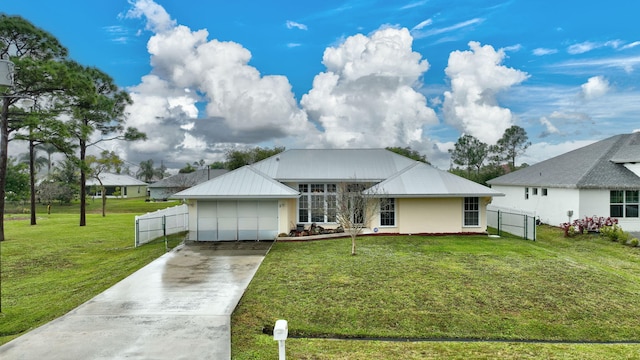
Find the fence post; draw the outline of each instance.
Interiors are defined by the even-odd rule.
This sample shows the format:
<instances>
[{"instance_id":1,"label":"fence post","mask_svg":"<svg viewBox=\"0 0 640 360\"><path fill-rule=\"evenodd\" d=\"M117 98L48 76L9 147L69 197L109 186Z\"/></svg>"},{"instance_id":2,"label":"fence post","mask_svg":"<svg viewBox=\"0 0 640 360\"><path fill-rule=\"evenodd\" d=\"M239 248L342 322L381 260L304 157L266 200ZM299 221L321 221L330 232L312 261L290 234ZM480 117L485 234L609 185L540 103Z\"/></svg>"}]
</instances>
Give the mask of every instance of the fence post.
<instances>
[{"instance_id":1,"label":"fence post","mask_svg":"<svg viewBox=\"0 0 640 360\"><path fill-rule=\"evenodd\" d=\"M501 212L499 209L497 212L497 224L498 236L501 236Z\"/></svg>"},{"instance_id":2,"label":"fence post","mask_svg":"<svg viewBox=\"0 0 640 360\"><path fill-rule=\"evenodd\" d=\"M134 238L135 246L133 247L138 247L139 239L139 220L136 216L135 223L135 234Z\"/></svg>"},{"instance_id":3,"label":"fence post","mask_svg":"<svg viewBox=\"0 0 640 360\"><path fill-rule=\"evenodd\" d=\"M162 223L163 233L165 245L165 251L168 252L168 243L166 229L166 215L163 215L162 218Z\"/></svg>"},{"instance_id":4,"label":"fence post","mask_svg":"<svg viewBox=\"0 0 640 360\"><path fill-rule=\"evenodd\" d=\"M537 233L536 234L537 229L537 225L535 216L532 217L533 223L533 241L536 241L536 237Z\"/></svg>"}]
</instances>

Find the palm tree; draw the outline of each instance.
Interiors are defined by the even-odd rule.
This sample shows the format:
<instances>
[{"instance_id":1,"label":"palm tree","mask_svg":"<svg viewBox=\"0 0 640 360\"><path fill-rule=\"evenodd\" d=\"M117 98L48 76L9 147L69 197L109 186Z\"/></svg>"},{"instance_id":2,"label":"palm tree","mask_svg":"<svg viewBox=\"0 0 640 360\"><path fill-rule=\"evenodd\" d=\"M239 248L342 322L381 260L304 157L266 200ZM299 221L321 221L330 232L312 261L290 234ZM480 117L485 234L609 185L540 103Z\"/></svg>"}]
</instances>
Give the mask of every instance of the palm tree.
<instances>
[{"instance_id":1,"label":"palm tree","mask_svg":"<svg viewBox=\"0 0 640 360\"><path fill-rule=\"evenodd\" d=\"M45 151L47 154L46 164L47 166L47 175L51 175L51 170L53 166L52 159L52 155L60 151L58 149L55 145L48 143L42 143L37 146L37 149Z\"/></svg>"}]
</instances>

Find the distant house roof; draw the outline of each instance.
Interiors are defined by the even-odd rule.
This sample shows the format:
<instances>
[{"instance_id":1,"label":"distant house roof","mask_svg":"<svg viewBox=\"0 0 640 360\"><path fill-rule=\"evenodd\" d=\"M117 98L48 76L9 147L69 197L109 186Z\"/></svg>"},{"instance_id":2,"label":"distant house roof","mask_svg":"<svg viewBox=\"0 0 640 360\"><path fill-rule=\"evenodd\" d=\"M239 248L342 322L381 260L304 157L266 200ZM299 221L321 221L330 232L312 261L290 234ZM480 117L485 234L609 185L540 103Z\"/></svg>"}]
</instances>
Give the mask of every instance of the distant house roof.
<instances>
[{"instance_id":1,"label":"distant house roof","mask_svg":"<svg viewBox=\"0 0 640 360\"><path fill-rule=\"evenodd\" d=\"M201 169L190 173L180 173L160 180L148 186L150 188L164 188L187 187L191 187L219 176L228 172L226 169Z\"/></svg>"},{"instance_id":2,"label":"distant house roof","mask_svg":"<svg viewBox=\"0 0 640 360\"><path fill-rule=\"evenodd\" d=\"M489 185L540 186L570 188L599 189L601 188L634 189L640 188L640 177L623 165L627 163L633 163L640 162L640 133L617 135L524 168L488 181Z\"/></svg>"},{"instance_id":3,"label":"distant house roof","mask_svg":"<svg viewBox=\"0 0 640 360\"><path fill-rule=\"evenodd\" d=\"M103 186L146 186L147 183L132 177L128 175L108 173L103 173L98 176L102 182ZM96 185L99 186L100 182L94 178L87 178L86 186L92 186Z\"/></svg>"},{"instance_id":4,"label":"distant house roof","mask_svg":"<svg viewBox=\"0 0 640 360\"><path fill-rule=\"evenodd\" d=\"M393 197L448 197L471 196L499 196L503 194L487 187L435 168L427 164L413 160L384 149L350 149L344 150L322 149L302 150L292 149L273 156L260 162L243 167L173 195L173 198L215 199L220 198L292 198L300 196L299 192L283 183L323 183L360 182L379 183L376 194Z\"/></svg>"}]
</instances>

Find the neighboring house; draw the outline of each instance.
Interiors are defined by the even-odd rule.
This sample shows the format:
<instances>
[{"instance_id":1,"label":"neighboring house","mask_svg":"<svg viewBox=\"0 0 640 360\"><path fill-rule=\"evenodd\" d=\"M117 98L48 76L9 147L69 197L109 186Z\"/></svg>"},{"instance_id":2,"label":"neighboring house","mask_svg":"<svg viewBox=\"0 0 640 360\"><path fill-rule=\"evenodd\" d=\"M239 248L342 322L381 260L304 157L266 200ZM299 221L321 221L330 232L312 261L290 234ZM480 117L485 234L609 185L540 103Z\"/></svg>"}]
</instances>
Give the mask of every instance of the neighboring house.
<instances>
[{"instance_id":1,"label":"neighboring house","mask_svg":"<svg viewBox=\"0 0 640 360\"><path fill-rule=\"evenodd\" d=\"M147 193L147 183L134 178L128 175L106 173L98 175L101 181L106 190L107 197L113 198L118 197L127 198L146 197ZM101 196L101 183L95 178L88 178L86 182L86 193L91 196Z\"/></svg>"},{"instance_id":2,"label":"neighboring house","mask_svg":"<svg viewBox=\"0 0 640 360\"><path fill-rule=\"evenodd\" d=\"M617 218L621 227L628 231L640 231L639 205L640 177L640 133L634 133L614 136L488 181L492 188L507 196L497 199L492 204L505 207L534 211L542 223L558 226L562 223L587 216L609 216Z\"/></svg>"},{"instance_id":3,"label":"neighboring house","mask_svg":"<svg viewBox=\"0 0 640 360\"><path fill-rule=\"evenodd\" d=\"M164 200L169 198L174 194L178 192L189 188L219 176L228 172L226 169L203 169L188 173L180 173L158 181L152 184L148 185L149 193L149 198L157 200Z\"/></svg>"},{"instance_id":4,"label":"neighboring house","mask_svg":"<svg viewBox=\"0 0 640 360\"><path fill-rule=\"evenodd\" d=\"M173 198L186 199L189 206L189 240L207 241L273 239L280 233L289 233L299 225L307 227L314 223L325 228L336 227L335 209L338 199L338 185L358 183L368 186L377 185L376 192L380 198L372 200L384 204L367 226L371 232L395 234L485 233L486 229L486 206L494 196L502 196L497 191L384 149L311 150L288 150L252 165L248 165L173 195Z\"/></svg>"}]
</instances>

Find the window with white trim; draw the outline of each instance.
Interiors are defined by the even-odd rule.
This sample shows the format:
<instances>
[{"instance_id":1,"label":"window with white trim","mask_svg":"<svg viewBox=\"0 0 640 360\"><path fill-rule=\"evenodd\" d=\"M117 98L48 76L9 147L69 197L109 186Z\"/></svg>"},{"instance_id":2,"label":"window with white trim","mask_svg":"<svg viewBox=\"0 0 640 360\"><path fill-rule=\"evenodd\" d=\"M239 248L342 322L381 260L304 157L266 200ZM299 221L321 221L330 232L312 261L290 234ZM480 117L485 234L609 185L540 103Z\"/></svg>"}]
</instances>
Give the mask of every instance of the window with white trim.
<instances>
[{"instance_id":1,"label":"window with white trim","mask_svg":"<svg viewBox=\"0 0 640 360\"><path fill-rule=\"evenodd\" d=\"M298 189L301 195L298 201L298 222L303 223L321 223L336 222L336 216L337 201L336 190L336 184L331 184L314 183L310 184L299 184Z\"/></svg>"},{"instance_id":2,"label":"window with white trim","mask_svg":"<svg viewBox=\"0 0 640 360\"><path fill-rule=\"evenodd\" d=\"M380 198L380 226L395 226L395 198Z\"/></svg>"},{"instance_id":3,"label":"window with white trim","mask_svg":"<svg viewBox=\"0 0 640 360\"><path fill-rule=\"evenodd\" d=\"M635 218L639 217L640 193L638 190L610 190L610 217L620 217Z\"/></svg>"},{"instance_id":4,"label":"window with white trim","mask_svg":"<svg viewBox=\"0 0 640 360\"><path fill-rule=\"evenodd\" d=\"M464 197L464 203L463 226L480 226L480 214L479 197Z\"/></svg>"}]
</instances>

